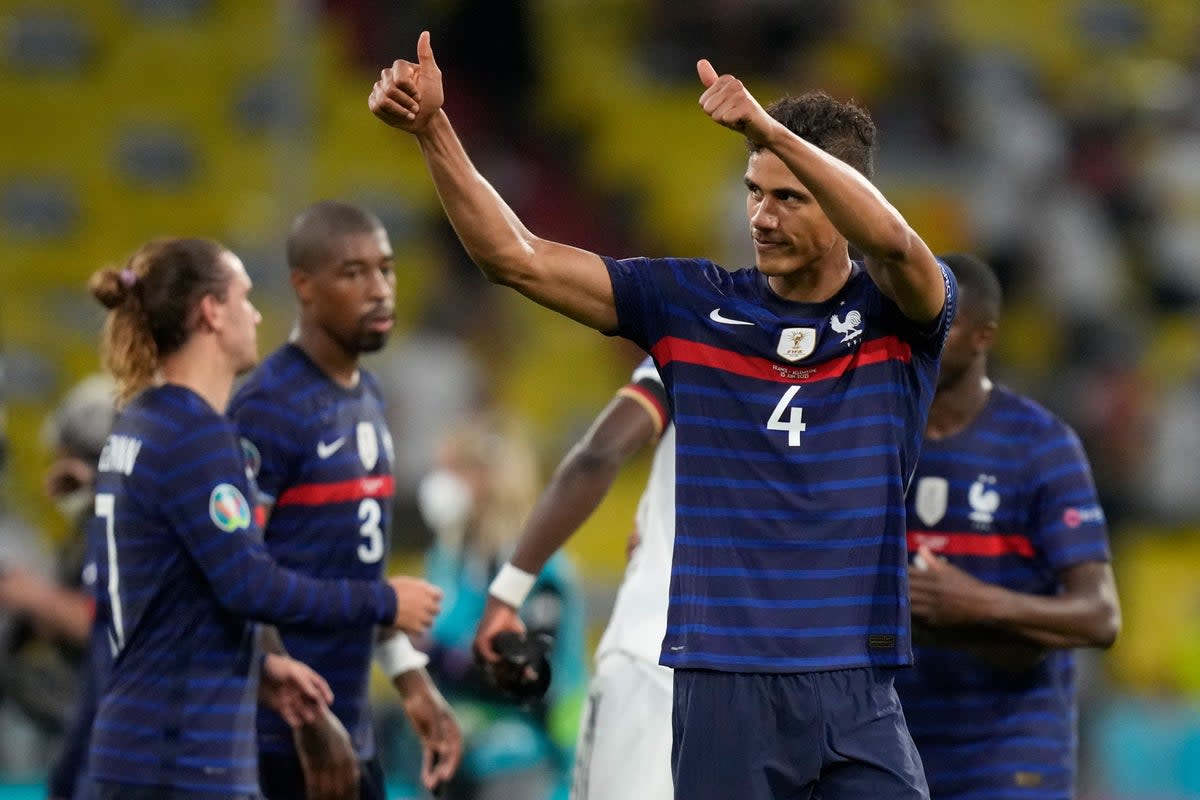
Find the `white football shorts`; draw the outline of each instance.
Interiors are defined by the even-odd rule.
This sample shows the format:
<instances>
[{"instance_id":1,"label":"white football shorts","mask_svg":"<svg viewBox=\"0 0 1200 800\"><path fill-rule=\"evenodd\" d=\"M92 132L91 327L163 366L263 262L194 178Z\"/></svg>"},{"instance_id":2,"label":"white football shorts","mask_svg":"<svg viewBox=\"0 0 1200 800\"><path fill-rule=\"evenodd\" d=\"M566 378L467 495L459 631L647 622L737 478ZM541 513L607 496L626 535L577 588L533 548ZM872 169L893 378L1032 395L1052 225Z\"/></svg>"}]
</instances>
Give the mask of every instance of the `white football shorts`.
<instances>
[{"instance_id":1,"label":"white football shorts","mask_svg":"<svg viewBox=\"0 0 1200 800\"><path fill-rule=\"evenodd\" d=\"M577 745L571 800L674 800L671 771L673 678L671 670L616 650L603 656L590 683Z\"/></svg>"}]
</instances>

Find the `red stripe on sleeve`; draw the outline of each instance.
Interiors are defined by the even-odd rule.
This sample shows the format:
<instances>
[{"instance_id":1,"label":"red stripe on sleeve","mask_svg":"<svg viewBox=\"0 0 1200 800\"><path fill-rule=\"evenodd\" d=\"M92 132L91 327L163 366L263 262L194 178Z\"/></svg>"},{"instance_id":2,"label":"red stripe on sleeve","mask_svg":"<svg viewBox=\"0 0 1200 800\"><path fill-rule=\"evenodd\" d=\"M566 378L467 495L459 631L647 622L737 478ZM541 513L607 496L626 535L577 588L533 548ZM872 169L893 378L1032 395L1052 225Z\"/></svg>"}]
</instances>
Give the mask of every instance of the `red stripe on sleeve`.
<instances>
[{"instance_id":1,"label":"red stripe on sleeve","mask_svg":"<svg viewBox=\"0 0 1200 800\"><path fill-rule=\"evenodd\" d=\"M653 346L652 353L660 367L674 361L710 367L731 373L771 381L793 383L813 382L843 376L848 370L890 360L911 361L912 353L910 345L893 335L863 343L854 353L827 361L814 367L807 367L800 363L793 365L782 364L765 358L744 355L724 349L676 337L664 337Z\"/></svg>"},{"instance_id":2,"label":"red stripe on sleeve","mask_svg":"<svg viewBox=\"0 0 1200 800\"><path fill-rule=\"evenodd\" d=\"M1027 536L1016 534L990 534L910 530L907 534L908 551L913 553L922 545L927 546L937 554L996 557L1013 554L1027 558L1033 558L1035 553L1033 545Z\"/></svg>"},{"instance_id":3,"label":"red stripe on sleeve","mask_svg":"<svg viewBox=\"0 0 1200 800\"><path fill-rule=\"evenodd\" d=\"M383 498L392 496L394 489L394 480L391 475L372 476L331 483L303 484L292 487L283 492L276 503L276 507L292 505L312 506L360 500L368 497Z\"/></svg>"}]
</instances>

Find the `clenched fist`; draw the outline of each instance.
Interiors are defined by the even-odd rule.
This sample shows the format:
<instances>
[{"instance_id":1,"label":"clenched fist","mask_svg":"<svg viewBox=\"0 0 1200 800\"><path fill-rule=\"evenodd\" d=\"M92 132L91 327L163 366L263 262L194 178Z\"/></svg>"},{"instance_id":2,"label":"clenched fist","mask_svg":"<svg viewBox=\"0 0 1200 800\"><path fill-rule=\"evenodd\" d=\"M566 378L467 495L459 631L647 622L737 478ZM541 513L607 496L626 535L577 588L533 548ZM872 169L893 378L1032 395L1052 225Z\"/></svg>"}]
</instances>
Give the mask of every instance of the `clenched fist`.
<instances>
[{"instance_id":1,"label":"clenched fist","mask_svg":"<svg viewBox=\"0 0 1200 800\"><path fill-rule=\"evenodd\" d=\"M422 579L404 576L397 576L387 579L397 597L397 608L394 626L409 634L421 636L428 629L439 612L441 606L442 590Z\"/></svg>"}]
</instances>

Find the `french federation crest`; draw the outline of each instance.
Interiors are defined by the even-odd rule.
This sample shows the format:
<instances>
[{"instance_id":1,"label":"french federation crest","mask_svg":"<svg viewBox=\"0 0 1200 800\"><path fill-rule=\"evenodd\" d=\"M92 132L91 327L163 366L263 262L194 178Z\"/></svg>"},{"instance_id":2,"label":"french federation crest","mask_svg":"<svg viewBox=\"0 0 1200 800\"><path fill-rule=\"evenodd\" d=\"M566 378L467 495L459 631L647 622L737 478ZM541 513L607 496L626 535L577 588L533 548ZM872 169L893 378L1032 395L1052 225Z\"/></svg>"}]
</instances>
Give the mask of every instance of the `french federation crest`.
<instances>
[{"instance_id":1,"label":"french federation crest","mask_svg":"<svg viewBox=\"0 0 1200 800\"><path fill-rule=\"evenodd\" d=\"M369 471L373 469L378 461L379 450L375 427L369 422L359 422L356 427L356 433L357 447L360 459L365 469Z\"/></svg>"},{"instance_id":2,"label":"french federation crest","mask_svg":"<svg viewBox=\"0 0 1200 800\"><path fill-rule=\"evenodd\" d=\"M803 328L787 328L783 330L777 348L778 355L791 362L795 362L810 356L815 349L816 339L816 329L811 327Z\"/></svg>"},{"instance_id":3,"label":"french federation crest","mask_svg":"<svg viewBox=\"0 0 1200 800\"><path fill-rule=\"evenodd\" d=\"M981 474L969 489L968 500L972 509L968 517L978 526L983 527L989 526L993 523L995 514L1000 504L1000 494L994 487L998 481L995 476Z\"/></svg>"},{"instance_id":4,"label":"french federation crest","mask_svg":"<svg viewBox=\"0 0 1200 800\"><path fill-rule=\"evenodd\" d=\"M929 527L933 527L944 518L947 509L948 499L948 480L941 477L923 477L917 482L914 504L915 511L920 520Z\"/></svg>"}]
</instances>

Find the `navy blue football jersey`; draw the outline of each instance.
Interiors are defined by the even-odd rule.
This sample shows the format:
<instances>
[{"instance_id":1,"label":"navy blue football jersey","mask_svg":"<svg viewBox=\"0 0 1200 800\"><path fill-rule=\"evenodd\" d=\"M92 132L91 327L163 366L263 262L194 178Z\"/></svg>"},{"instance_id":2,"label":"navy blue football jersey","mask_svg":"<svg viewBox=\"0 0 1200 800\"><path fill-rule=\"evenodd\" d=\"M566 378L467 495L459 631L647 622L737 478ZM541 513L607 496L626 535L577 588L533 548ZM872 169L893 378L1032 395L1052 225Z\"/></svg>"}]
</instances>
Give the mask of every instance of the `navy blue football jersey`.
<instances>
[{"instance_id":1,"label":"navy blue football jersey","mask_svg":"<svg viewBox=\"0 0 1200 800\"><path fill-rule=\"evenodd\" d=\"M797 303L779 298L756 268L728 272L708 260L608 260L621 333L650 352L666 387L676 428L676 527L667 628L660 661L668 667L751 672L797 672L911 663L905 551L904 491L917 459L941 351L955 309L956 283L944 267L946 302L938 318L922 326L907 319L856 262L844 287L825 303Z\"/></svg>"},{"instance_id":2,"label":"navy blue football jersey","mask_svg":"<svg viewBox=\"0 0 1200 800\"><path fill-rule=\"evenodd\" d=\"M393 502L393 443L386 424L382 395L372 375L362 369L357 387L343 388L322 372L297 345L287 344L267 358L236 393L228 413L239 429L263 504L271 509L264 535L269 553L282 565L317 578L380 579L384 573ZM336 697L332 709L352 737L361 759L374 756L373 728L368 705L368 679L376 631L372 625L359 625L326 632L298 626L280 626L279 630L288 653L318 671L329 683ZM273 710L261 708L258 723L260 749L269 752L293 752L291 730Z\"/></svg>"},{"instance_id":3,"label":"navy blue football jersey","mask_svg":"<svg viewBox=\"0 0 1200 800\"><path fill-rule=\"evenodd\" d=\"M1110 560L1105 518L1098 501L1088 462L1075 432L1041 406L1002 387L995 387L984 410L965 430L940 441L926 441L909 496L908 545L914 553L921 543L981 580L1024 593L1054 595L1059 589L1058 574L1078 563ZM934 798L1007 797L1072 798L1076 749L1075 658L1072 650L1055 650L1031 671L1015 672L993 667L962 650L923 646L917 647L915 668L898 674L896 684Z\"/></svg>"},{"instance_id":4,"label":"navy blue football jersey","mask_svg":"<svg viewBox=\"0 0 1200 800\"><path fill-rule=\"evenodd\" d=\"M258 794L255 720L260 662L254 620L335 627L392 622L396 608L395 594L385 582L353 580L321 582L281 568L269 557L249 502L252 492L234 425L194 392L176 384L143 391L118 417L99 461L95 514L104 531L104 552L98 563L97 591L102 594L113 661L100 698L90 749L92 779L166 787L195 794Z\"/></svg>"}]
</instances>

